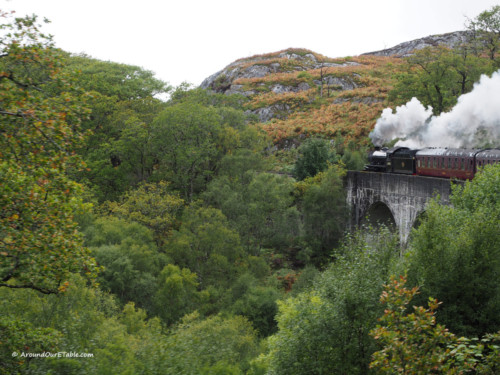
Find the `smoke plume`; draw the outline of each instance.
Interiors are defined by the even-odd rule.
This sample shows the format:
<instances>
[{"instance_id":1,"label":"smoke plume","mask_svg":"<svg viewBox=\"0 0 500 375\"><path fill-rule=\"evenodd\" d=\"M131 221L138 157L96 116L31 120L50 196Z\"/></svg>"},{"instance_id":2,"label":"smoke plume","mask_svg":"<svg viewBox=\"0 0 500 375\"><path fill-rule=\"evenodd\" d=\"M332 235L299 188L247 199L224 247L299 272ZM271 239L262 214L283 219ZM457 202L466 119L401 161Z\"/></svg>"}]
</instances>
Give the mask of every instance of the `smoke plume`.
<instances>
[{"instance_id":1,"label":"smoke plume","mask_svg":"<svg viewBox=\"0 0 500 375\"><path fill-rule=\"evenodd\" d=\"M374 129L370 134L370 138L375 146L380 146L397 138L401 139L395 145L413 148L432 147L469 147L498 146L500 142L500 71L496 71L491 77L483 75L470 93L465 94L459 97L456 106L450 111L437 116L432 116L432 107L425 108L415 97L405 105L396 108L395 114L391 108L386 108L377 122Z\"/></svg>"}]
</instances>

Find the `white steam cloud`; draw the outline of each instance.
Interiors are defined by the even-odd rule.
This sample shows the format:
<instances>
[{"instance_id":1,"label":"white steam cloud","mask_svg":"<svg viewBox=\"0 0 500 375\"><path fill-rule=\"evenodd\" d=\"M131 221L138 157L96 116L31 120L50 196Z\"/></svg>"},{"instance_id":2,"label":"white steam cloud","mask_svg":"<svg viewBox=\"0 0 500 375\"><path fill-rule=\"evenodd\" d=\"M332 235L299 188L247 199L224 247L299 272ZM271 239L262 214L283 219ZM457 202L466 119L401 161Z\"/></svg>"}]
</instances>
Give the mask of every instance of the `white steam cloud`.
<instances>
[{"instance_id":1,"label":"white steam cloud","mask_svg":"<svg viewBox=\"0 0 500 375\"><path fill-rule=\"evenodd\" d=\"M405 105L396 108L395 114L391 108L386 108L377 122L374 129L370 134L370 138L375 146L380 146L397 138L402 139L395 145L413 148L434 147L479 147L487 144L496 146L500 145L500 71L496 71L491 77L483 75L479 82L475 84L472 91L459 97L457 104L450 112L443 113L438 116L432 116L432 107L425 108L415 97Z\"/></svg>"}]
</instances>

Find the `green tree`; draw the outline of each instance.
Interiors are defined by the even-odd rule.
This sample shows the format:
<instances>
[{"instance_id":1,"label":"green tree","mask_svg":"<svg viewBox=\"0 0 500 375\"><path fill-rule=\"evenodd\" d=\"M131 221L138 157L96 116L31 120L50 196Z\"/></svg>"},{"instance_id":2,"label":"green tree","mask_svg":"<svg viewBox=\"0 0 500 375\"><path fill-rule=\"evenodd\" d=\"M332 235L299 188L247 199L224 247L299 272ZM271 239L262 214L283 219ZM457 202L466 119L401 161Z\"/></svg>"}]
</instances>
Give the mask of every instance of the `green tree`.
<instances>
[{"instance_id":1,"label":"green tree","mask_svg":"<svg viewBox=\"0 0 500 375\"><path fill-rule=\"evenodd\" d=\"M307 177L313 177L319 172L326 170L329 164L334 163L337 159L334 148L329 144L331 143L327 140L316 138L309 138L304 141L298 149L299 154L295 164L294 173L295 177L299 180L303 180Z\"/></svg>"},{"instance_id":2,"label":"green tree","mask_svg":"<svg viewBox=\"0 0 500 375\"><path fill-rule=\"evenodd\" d=\"M319 276L309 290L294 297L278 302L279 310L277 317L278 332L268 339L269 352L258 360L267 365L269 374L329 374L333 373L348 374L366 374L369 370L370 355L375 351L375 342L369 335L369 331L375 327L377 317L381 315L383 309L378 304L378 297L382 290L382 284L388 279L392 266L398 255L397 240L387 234L376 236L370 245L361 236L350 239L337 256L338 260Z\"/></svg>"},{"instance_id":3,"label":"green tree","mask_svg":"<svg viewBox=\"0 0 500 375\"><path fill-rule=\"evenodd\" d=\"M0 197L0 286L11 288L32 288L44 293L56 293L64 288L69 273L83 271L92 276L97 268L88 250L84 247L73 214L86 209L82 201L82 187L70 179L67 173L83 167L81 161L75 154L75 148L84 140L80 127L80 120L86 113L83 95L70 87L70 78L61 73L63 62L62 53L54 48L50 38L41 33L35 16L11 20L3 11L0 16L6 20L0 26L2 32L0 44L0 183L2 190Z\"/></svg>"},{"instance_id":4,"label":"green tree","mask_svg":"<svg viewBox=\"0 0 500 375\"><path fill-rule=\"evenodd\" d=\"M337 166L332 166L328 170L319 173L313 178L308 178L302 182L297 184L297 189L301 197L301 210L303 221L304 236L312 251L308 256L313 263L318 266L322 266L328 262L331 251L336 247L343 236L346 226L347 210L345 194L342 179L346 172Z\"/></svg>"},{"instance_id":5,"label":"green tree","mask_svg":"<svg viewBox=\"0 0 500 375\"><path fill-rule=\"evenodd\" d=\"M172 183L172 187L180 192L182 197L189 202L194 196L205 189L207 182L211 180L219 167L220 161L225 154L236 147L238 142L236 130L223 126L221 117L215 108L187 102L174 105L166 109L158 115L153 124L153 130L152 134L154 141L153 149L158 158L158 163L156 171L156 178L166 180Z\"/></svg>"},{"instance_id":6,"label":"green tree","mask_svg":"<svg viewBox=\"0 0 500 375\"><path fill-rule=\"evenodd\" d=\"M170 88L167 84L155 78L152 72L133 66L97 60L84 55L68 57L68 64L64 70L78 73L74 84L89 92L89 105L93 112L82 124L83 128L91 130L93 134L79 150L89 168L77 176L90 185L99 201L114 200L128 188L148 179L152 175L155 158L152 152L151 135L151 124L155 116L166 106L158 97L169 92Z\"/></svg>"},{"instance_id":7,"label":"green tree","mask_svg":"<svg viewBox=\"0 0 500 375\"><path fill-rule=\"evenodd\" d=\"M478 40L480 44L488 53L489 58L494 61L497 61L497 65L498 67L497 54L500 44L500 5L495 5L479 14L474 20L469 20L467 24L467 29L471 31Z\"/></svg>"},{"instance_id":8,"label":"green tree","mask_svg":"<svg viewBox=\"0 0 500 375\"><path fill-rule=\"evenodd\" d=\"M14 370L6 373L47 374L51 373L106 374L163 373L166 344L159 319L146 320L146 314L143 310L135 308L134 304L128 304L121 310L112 296L97 289L87 287L84 279L77 275L73 275L71 283L66 292L58 295L44 295L28 290L16 291L4 289L0 291L0 308L3 314L2 318L13 317L23 325L15 327L16 331L1 331L0 335L4 333L11 339L15 338L20 346L13 345L2 359L12 359L12 351L40 353L46 350L52 353L65 352L94 354L92 358L38 358L15 364ZM23 338L23 329L30 329ZM2 339L2 345L10 341ZM43 345L36 339L43 339Z\"/></svg>"},{"instance_id":9,"label":"green tree","mask_svg":"<svg viewBox=\"0 0 500 375\"><path fill-rule=\"evenodd\" d=\"M198 286L197 275L185 268L181 269L177 266L169 264L161 272L158 279L158 288L155 293L154 301L155 305L155 313L168 325L175 323L184 315L191 312L196 309L207 295L197 290Z\"/></svg>"},{"instance_id":10,"label":"green tree","mask_svg":"<svg viewBox=\"0 0 500 375\"><path fill-rule=\"evenodd\" d=\"M463 337L458 338L442 325L436 323L436 311L440 303L431 297L428 302L428 310L421 306L413 306L413 313L409 307L410 302L418 292L418 286L408 290L405 286L406 278L402 276L398 279L392 276L390 283L386 285L380 299L386 307L380 320L381 324L371 331L371 335L383 345L382 349L374 353L369 367L377 369L377 373L422 374L436 373L457 374L469 373L486 374L493 374L500 369L500 347L494 343L500 341L500 335L489 335L478 343Z\"/></svg>"},{"instance_id":11,"label":"green tree","mask_svg":"<svg viewBox=\"0 0 500 375\"><path fill-rule=\"evenodd\" d=\"M459 96L470 91L480 75L492 72L491 64L486 60L474 55L469 44L462 44L451 49L444 47L428 47L418 51L413 55L407 58L407 70L396 78L399 80L389 95L391 100L402 104L416 96L423 105L432 107L434 114L439 114L455 105Z\"/></svg>"},{"instance_id":12,"label":"green tree","mask_svg":"<svg viewBox=\"0 0 500 375\"><path fill-rule=\"evenodd\" d=\"M123 304L132 301L149 312L153 310L152 301L157 285L157 278L161 270L169 262L165 255L158 252L152 232L142 225L113 217L102 217L95 220L85 231L86 242L98 262L104 269L99 275L98 280L101 288L116 295Z\"/></svg>"},{"instance_id":13,"label":"green tree","mask_svg":"<svg viewBox=\"0 0 500 375\"><path fill-rule=\"evenodd\" d=\"M249 368L249 362L258 352L257 339L255 331L247 320L240 316L225 318L221 316L213 316L201 321L198 314L194 313L185 317L182 322L172 333L168 338L167 351L167 358L162 373L169 374L242 374Z\"/></svg>"},{"instance_id":14,"label":"green tree","mask_svg":"<svg viewBox=\"0 0 500 375\"><path fill-rule=\"evenodd\" d=\"M166 253L177 266L187 268L198 276L198 281L201 288L212 286L227 288L238 275L238 264L242 259L244 255L239 236L236 232L230 229L227 219L220 210L212 208L197 207L193 205L185 210L182 220L182 225L178 231L174 232L172 239L166 246Z\"/></svg>"},{"instance_id":15,"label":"green tree","mask_svg":"<svg viewBox=\"0 0 500 375\"><path fill-rule=\"evenodd\" d=\"M438 47L436 48L428 47L415 52L415 54L407 59L408 63L408 71L398 77L398 82L393 90L390 94L390 99L403 103L409 100L413 97L417 97L422 104L432 107L434 114L439 114L454 105L457 97L454 86L459 79L453 69L451 69L452 64L451 57L451 51L445 47Z\"/></svg>"},{"instance_id":16,"label":"green tree","mask_svg":"<svg viewBox=\"0 0 500 375\"><path fill-rule=\"evenodd\" d=\"M500 232L497 227L500 220L500 194L498 188L500 181L500 164L486 167L462 188L456 187L451 198L453 206L441 206L434 202L428 206L425 219L416 231L412 234L411 251L409 255L409 270L408 275L411 285L421 285L421 294L416 297L416 303L422 305L428 297L433 296L444 303L437 316L438 322L445 325L454 333L467 336L480 336L500 329L500 287L497 282L497 276L500 271L500 255L498 245L500 241Z\"/></svg>"},{"instance_id":17,"label":"green tree","mask_svg":"<svg viewBox=\"0 0 500 375\"><path fill-rule=\"evenodd\" d=\"M115 98L120 102L128 101L143 100L159 95L168 93L171 89L168 84L154 77L154 73L137 66L123 64L107 61L102 61L83 54L70 56L68 63L65 70L72 71L79 71L78 84L86 90L98 93L106 97Z\"/></svg>"},{"instance_id":18,"label":"green tree","mask_svg":"<svg viewBox=\"0 0 500 375\"><path fill-rule=\"evenodd\" d=\"M5 375L9 375L19 373L19 370L28 363L30 359L22 356L24 352L28 350L32 353L52 352L56 349L61 337L61 333L53 329L33 327L33 325L25 320L5 313L5 310L0 319L0 374Z\"/></svg>"},{"instance_id":19,"label":"green tree","mask_svg":"<svg viewBox=\"0 0 500 375\"><path fill-rule=\"evenodd\" d=\"M277 327L275 317L278 309L277 302L279 294L275 287L259 285L258 280L250 274L246 273L239 278L234 284L232 288L232 296L235 301L231 309L234 314L246 317L261 336L265 337L275 332Z\"/></svg>"},{"instance_id":20,"label":"green tree","mask_svg":"<svg viewBox=\"0 0 500 375\"><path fill-rule=\"evenodd\" d=\"M130 191L124 194L119 202L110 202L105 206L115 215L129 221L135 221L149 228L154 235L155 241L158 247L161 247L171 235L173 230L179 228L179 218L185 202L177 195L170 192L168 188L168 184L163 181L158 183L146 183L142 184L136 189Z\"/></svg>"},{"instance_id":21,"label":"green tree","mask_svg":"<svg viewBox=\"0 0 500 375\"><path fill-rule=\"evenodd\" d=\"M182 103L189 103L198 104L207 107L212 107L220 109L224 112L224 109L233 109L239 111L236 116L236 112L231 111L231 113L241 120L242 114L246 120L248 116L241 111L244 109L243 103L249 100L242 95L233 94L229 95L216 93L212 91L199 88L193 88L193 86L185 82L180 85L172 92L169 104L174 105ZM235 127L237 127L244 124L244 122L237 121Z\"/></svg>"},{"instance_id":22,"label":"green tree","mask_svg":"<svg viewBox=\"0 0 500 375\"><path fill-rule=\"evenodd\" d=\"M287 177L269 173L258 173L250 167L255 160L254 168L259 168L258 164L261 159L252 154L247 159L245 154L240 154L238 158L224 159L227 163L220 177L211 182L204 196L205 200L221 210L240 235L243 244L248 254L260 256L263 249L275 249L280 253L291 247L299 236L299 213L293 205L293 180Z\"/></svg>"}]
</instances>

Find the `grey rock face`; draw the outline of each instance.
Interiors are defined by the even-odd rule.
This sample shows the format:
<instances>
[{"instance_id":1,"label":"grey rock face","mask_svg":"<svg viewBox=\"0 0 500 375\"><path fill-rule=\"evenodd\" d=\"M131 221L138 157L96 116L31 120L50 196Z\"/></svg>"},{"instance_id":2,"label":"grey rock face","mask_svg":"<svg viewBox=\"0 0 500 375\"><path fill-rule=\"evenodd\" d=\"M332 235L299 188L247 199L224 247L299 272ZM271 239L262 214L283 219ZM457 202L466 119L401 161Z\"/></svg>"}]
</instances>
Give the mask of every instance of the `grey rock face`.
<instances>
[{"instance_id":1,"label":"grey rock face","mask_svg":"<svg viewBox=\"0 0 500 375\"><path fill-rule=\"evenodd\" d=\"M456 32L429 36L411 41L402 43L392 48L382 50L363 54L364 55L386 56L405 57L411 55L414 51L428 47L445 46L450 48L466 42L470 39L471 35L469 31L458 31Z\"/></svg>"},{"instance_id":2,"label":"grey rock face","mask_svg":"<svg viewBox=\"0 0 500 375\"><path fill-rule=\"evenodd\" d=\"M276 94L281 94L289 92L297 92L309 90L311 88L309 84L302 81L299 85L295 86L287 86L279 84L276 84L270 87L271 91L275 93Z\"/></svg>"},{"instance_id":3,"label":"grey rock face","mask_svg":"<svg viewBox=\"0 0 500 375\"><path fill-rule=\"evenodd\" d=\"M267 122L274 118L281 119L286 118L290 108L288 105L279 103L268 107L259 108L250 112L258 116L260 122Z\"/></svg>"},{"instance_id":4,"label":"grey rock face","mask_svg":"<svg viewBox=\"0 0 500 375\"><path fill-rule=\"evenodd\" d=\"M356 83L351 77L347 76L341 78L337 77L328 76L323 79L323 84L326 85L335 90L351 90L360 86L356 84ZM321 81L319 80L315 80L314 83L319 86L321 85Z\"/></svg>"}]
</instances>

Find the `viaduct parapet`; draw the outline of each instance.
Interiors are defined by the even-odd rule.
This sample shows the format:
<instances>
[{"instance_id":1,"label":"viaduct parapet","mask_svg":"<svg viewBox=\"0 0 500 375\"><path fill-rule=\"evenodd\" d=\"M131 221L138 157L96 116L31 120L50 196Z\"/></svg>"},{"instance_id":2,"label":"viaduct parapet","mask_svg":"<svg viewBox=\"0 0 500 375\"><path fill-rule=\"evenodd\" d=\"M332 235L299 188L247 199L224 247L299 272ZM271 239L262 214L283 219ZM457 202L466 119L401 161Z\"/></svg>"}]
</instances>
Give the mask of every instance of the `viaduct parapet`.
<instances>
[{"instance_id":1,"label":"viaduct parapet","mask_svg":"<svg viewBox=\"0 0 500 375\"><path fill-rule=\"evenodd\" d=\"M351 227L358 227L364 223L371 223L378 221L395 225L398 230L401 244L406 244L411 230L420 214L424 212L427 204L431 199L439 195L442 204L450 204L451 186L450 180L430 177L384 173L348 171L346 178L347 202L351 210Z\"/></svg>"}]
</instances>

